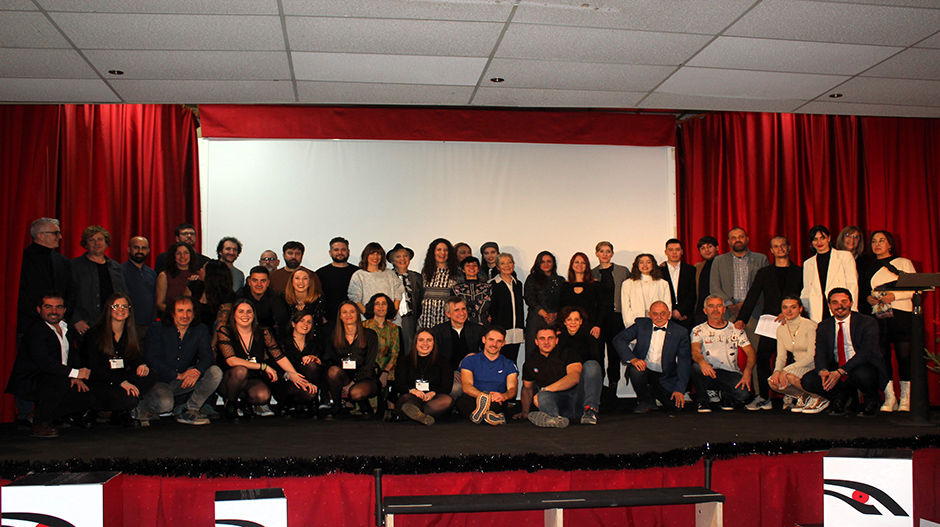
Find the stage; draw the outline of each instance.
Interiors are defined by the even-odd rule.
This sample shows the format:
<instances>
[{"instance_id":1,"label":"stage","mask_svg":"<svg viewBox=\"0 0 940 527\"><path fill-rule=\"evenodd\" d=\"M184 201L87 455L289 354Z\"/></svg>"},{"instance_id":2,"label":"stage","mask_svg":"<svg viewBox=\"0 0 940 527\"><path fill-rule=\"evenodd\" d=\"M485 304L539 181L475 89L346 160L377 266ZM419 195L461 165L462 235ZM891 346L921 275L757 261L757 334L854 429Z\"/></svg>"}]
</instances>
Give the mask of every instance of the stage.
<instances>
[{"instance_id":1,"label":"stage","mask_svg":"<svg viewBox=\"0 0 940 527\"><path fill-rule=\"evenodd\" d=\"M213 491L245 488L283 487L288 497L291 525L372 525L372 470L380 468L385 472L385 494L480 493L704 485L703 458L714 458L713 489L726 495L725 526L792 525L796 522L822 522L822 456L832 447L915 448L915 515L929 517L940 515L940 487L934 474L940 473L940 431L935 427L906 427L907 414L883 414L870 418L794 414L780 410L697 413L690 408L680 413L631 414L632 400L624 400L621 410L600 415L598 426L573 425L566 429L539 429L527 421L512 420L499 428L455 418L427 427L412 422L384 423L351 418L328 421L269 417L237 422L215 421L209 426L186 426L166 418L138 430L100 424L93 430L63 429L58 439L37 439L9 424L0 426L0 478L10 480L32 471L85 471L112 470L124 472L124 525L211 525ZM573 515L572 525L688 525L692 517L691 508L663 508L584 510ZM466 525L514 525L541 517L536 513L513 513L406 518L401 525Z\"/></svg>"}]
</instances>

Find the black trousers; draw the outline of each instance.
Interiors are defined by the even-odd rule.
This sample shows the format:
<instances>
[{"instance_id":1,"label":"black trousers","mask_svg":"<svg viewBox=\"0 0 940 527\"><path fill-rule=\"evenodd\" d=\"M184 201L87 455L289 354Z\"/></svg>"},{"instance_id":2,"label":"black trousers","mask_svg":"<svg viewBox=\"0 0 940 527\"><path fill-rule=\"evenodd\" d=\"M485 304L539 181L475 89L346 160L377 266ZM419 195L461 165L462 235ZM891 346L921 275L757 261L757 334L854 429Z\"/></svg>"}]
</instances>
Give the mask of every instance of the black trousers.
<instances>
[{"instance_id":1,"label":"black trousers","mask_svg":"<svg viewBox=\"0 0 940 527\"><path fill-rule=\"evenodd\" d=\"M810 371L802 377L801 382L804 390L811 393L824 397L833 401L847 401L857 389L864 394L866 402L880 401L879 373L877 368L871 364L860 364L851 370L845 380L840 380L832 389L827 391L823 389L823 382L817 370ZM838 368L834 367L830 371Z\"/></svg>"},{"instance_id":2,"label":"black trousers","mask_svg":"<svg viewBox=\"0 0 940 527\"><path fill-rule=\"evenodd\" d=\"M47 424L55 419L72 413L89 409L93 406L95 399L91 391L81 392L71 386L71 379L66 376L42 373L39 376L39 387L35 403L34 418L34 423L41 424Z\"/></svg>"}]
</instances>

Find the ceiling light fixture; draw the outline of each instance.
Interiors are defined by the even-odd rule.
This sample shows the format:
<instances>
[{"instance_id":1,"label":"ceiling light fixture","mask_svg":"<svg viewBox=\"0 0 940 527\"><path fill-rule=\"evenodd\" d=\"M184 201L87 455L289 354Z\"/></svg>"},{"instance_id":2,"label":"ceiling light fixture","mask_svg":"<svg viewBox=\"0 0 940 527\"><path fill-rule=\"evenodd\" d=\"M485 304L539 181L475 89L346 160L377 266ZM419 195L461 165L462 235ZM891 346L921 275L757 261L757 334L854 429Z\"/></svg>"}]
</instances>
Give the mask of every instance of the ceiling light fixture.
<instances>
[{"instance_id":1,"label":"ceiling light fixture","mask_svg":"<svg viewBox=\"0 0 940 527\"><path fill-rule=\"evenodd\" d=\"M831 98L839 98L843 97L843 94L839 93L833 93L828 95Z\"/></svg>"},{"instance_id":2,"label":"ceiling light fixture","mask_svg":"<svg viewBox=\"0 0 940 527\"><path fill-rule=\"evenodd\" d=\"M119 75L124 75L124 71L120 70L112 69L113 70L108 70L108 73L112 75L121 76Z\"/></svg>"},{"instance_id":3,"label":"ceiling light fixture","mask_svg":"<svg viewBox=\"0 0 940 527\"><path fill-rule=\"evenodd\" d=\"M494 83L501 83L505 81L505 79L500 77L495 77L490 79L490 81Z\"/></svg>"}]
</instances>

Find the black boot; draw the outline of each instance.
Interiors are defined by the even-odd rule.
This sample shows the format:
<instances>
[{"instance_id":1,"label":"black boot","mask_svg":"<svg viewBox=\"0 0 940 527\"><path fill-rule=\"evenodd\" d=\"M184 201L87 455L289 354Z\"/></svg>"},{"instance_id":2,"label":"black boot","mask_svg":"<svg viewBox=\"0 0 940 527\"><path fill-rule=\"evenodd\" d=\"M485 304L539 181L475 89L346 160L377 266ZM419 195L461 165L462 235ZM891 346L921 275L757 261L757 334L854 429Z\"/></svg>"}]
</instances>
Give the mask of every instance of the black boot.
<instances>
[{"instance_id":1,"label":"black boot","mask_svg":"<svg viewBox=\"0 0 940 527\"><path fill-rule=\"evenodd\" d=\"M226 401L224 409L224 413L226 420L231 421L237 421L239 418L237 405L237 401Z\"/></svg>"}]
</instances>

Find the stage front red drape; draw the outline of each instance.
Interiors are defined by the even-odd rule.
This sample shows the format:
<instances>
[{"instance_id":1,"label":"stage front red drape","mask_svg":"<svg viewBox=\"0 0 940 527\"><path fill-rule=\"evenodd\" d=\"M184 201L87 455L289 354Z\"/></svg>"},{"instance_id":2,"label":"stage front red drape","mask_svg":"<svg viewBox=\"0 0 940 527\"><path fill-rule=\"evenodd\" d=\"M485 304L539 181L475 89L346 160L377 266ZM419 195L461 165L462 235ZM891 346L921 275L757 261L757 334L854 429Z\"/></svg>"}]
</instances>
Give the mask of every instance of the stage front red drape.
<instances>
[{"instance_id":1,"label":"stage front red drape","mask_svg":"<svg viewBox=\"0 0 940 527\"><path fill-rule=\"evenodd\" d=\"M214 517L214 496L216 491L270 488L282 488L288 501L288 525L328 525L334 527L366 527L375 524L374 477L340 473L314 477L254 478L190 478L122 476L124 525L143 527L211 525ZM714 462L712 489L725 495L724 525L731 527L791 527L796 524L822 524L823 514L823 452L783 455L753 455ZM384 496L505 493L696 486L704 484L703 462L691 466L612 471L567 471L543 470L532 472L462 473L388 476L382 479ZM694 524L694 505L572 510L566 512L566 525L577 526L677 527ZM480 525L495 527L542 524L541 511L515 512L398 516L395 525L453 527ZM940 449L922 449L913 453L914 518L937 519L940 512L940 487L934 483L940 463Z\"/></svg>"},{"instance_id":2,"label":"stage front red drape","mask_svg":"<svg viewBox=\"0 0 940 527\"><path fill-rule=\"evenodd\" d=\"M717 236L723 253L728 250L726 233L734 226L744 226L750 233L750 250L768 254L770 239L776 235L788 236L792 247L791 259L800 264L812 254L806 232L815 224L827 225L834 237L845 225L857 225L868 235L875 230L888 230L896 236L901 255L912 260L919 271L937 272L940 267L940 126L940 120L749 113L717 113L680 124L677 187L679 237L689 244L692 263L700 260L694 244L703 235ZM925 294L926 342L932 348L940 320L936 293ZM931 375L931 402L940 403L937 376Z\"/></svg>"},{"instance_id":3,"label":"stage front red drape","mask_svg":"<svg viewBox=\"0 0 940 527\"><path fill-rule=\"evenodd\" d=\"M3 310L0 319L0 386L5 386L15 355L16 309L22 250L31 242L28 231L31 222L40 216L60 219L64 236L60 252L70 258L81 255L80 234L85 227L95 224L102 225L111 233L112 241L108 255L121 263L126 259L126 246L130 236L143 235L151 241L154 256L173 241L173 228L185 220L200 225L198 164L194 115L179 106L145 105L46 105L26 106L0 105L0 181L3 191L0 200L7 222L0 231L0 244L6 255L1 264L9 285L3 291ZM12 397L4 395L0 408L0 421L7 422L13 419Z\"/></svg>"}]
</instances>

